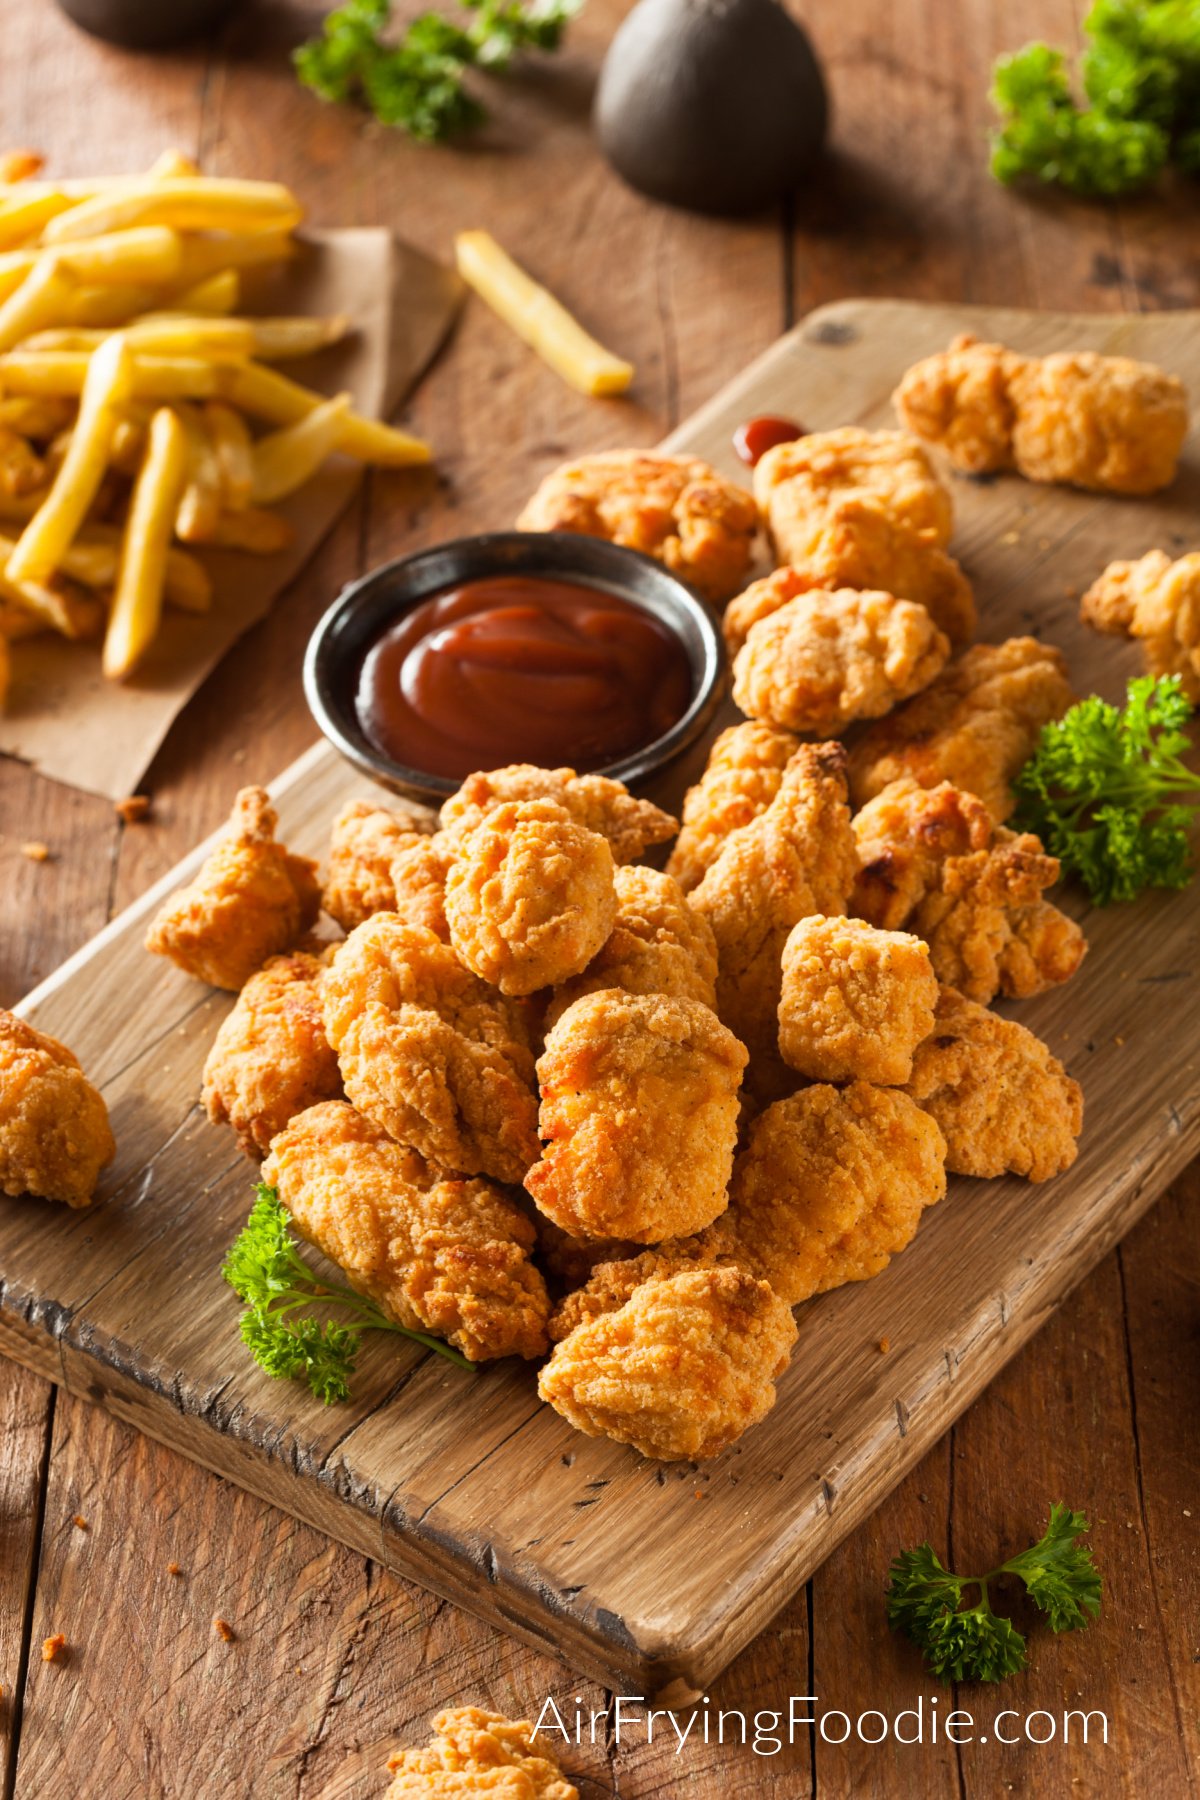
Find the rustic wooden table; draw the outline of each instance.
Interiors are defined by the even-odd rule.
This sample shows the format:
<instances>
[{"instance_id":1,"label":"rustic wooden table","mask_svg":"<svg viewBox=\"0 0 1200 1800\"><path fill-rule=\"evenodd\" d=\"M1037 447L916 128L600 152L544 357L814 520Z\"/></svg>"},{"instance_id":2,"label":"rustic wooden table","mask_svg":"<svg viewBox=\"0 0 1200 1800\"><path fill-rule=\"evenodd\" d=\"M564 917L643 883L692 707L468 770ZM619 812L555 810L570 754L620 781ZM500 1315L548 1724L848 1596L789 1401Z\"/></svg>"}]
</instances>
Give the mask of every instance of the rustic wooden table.
<instances>
[{"instance_id":1,"label":"rustic wooden table","mask_svg":"<svg viewBox=\"0 0 1200 1800\"><path fill-rule=\"evenodd\" d=\"M486 134L459 152L422 150L301 93L287 55L322 9L245 0L216 49L138 60L91 43L43 0L0 0L0 138L47 151L56 174L142 166L169 143L197 153L210 171L282 178L297 189L316 224L385 223L439 256L457 227L486 224L638 366L632 404L577 399L477 306L415 400L410 421L437 444L440 477L375 476L301 581L225 661L181 718L148 776L152 822L124 828L108 805L0 764L0 853L4 874L0 1000L15 1001L219 821L239 780L270 777L314 737L298 686L306 633L339 584L373 561L432 539L508 522L542 471L565 454L622 441L653 442L815 303L855 292L1101 310L1200 305L1200 220L1194 191L1118 209L1012 197L986 175L987 80L994 55L1035 35L1075 41L1076 0L853 0L808 7L836 93L836 161L784 215L736 225L691 219L641 203L608 173L588 137L589 90L622 0L591 0L564 56L513 80ZM0 1725L6 1744L4 1793L28 1800L139 1800L149 1796L365 1800L383 1792L385 1757L443 1704L474 1702L523 1717L551 1696L599 1709L606 1695L11 1364L0 1363ZM927 1537L958 1566L989 1565L1028 1535L1051 1498L1086 1509L1106 1583L1103 1618L1084 1635L1034 1638L1032 1669L996 1695L964 1688L956 1702L973 1710L1099 1708L1108 1714L1108 1742L1023 1744L838 1745L808 1732L774 1758L726 1747L606 1744L567 1757L586 1799L794 1795L1185 1794L1200 1786L1197 1391L1200 1363L1194 1167L726 1676L714 1700L729 1710L786 1709L788 1694L819 1694L823 1707L894 1712L936 1692L912 1651L887 1634L880 1594L892 1552ZM41 1640L61 1630L70 1644L64 1663L43 1663ZM51 845L53 860L35 865L18 852L31 835ZM231 1643L213 1633L216 1615L234 1625Z\"/></svg>"}]
</instances>

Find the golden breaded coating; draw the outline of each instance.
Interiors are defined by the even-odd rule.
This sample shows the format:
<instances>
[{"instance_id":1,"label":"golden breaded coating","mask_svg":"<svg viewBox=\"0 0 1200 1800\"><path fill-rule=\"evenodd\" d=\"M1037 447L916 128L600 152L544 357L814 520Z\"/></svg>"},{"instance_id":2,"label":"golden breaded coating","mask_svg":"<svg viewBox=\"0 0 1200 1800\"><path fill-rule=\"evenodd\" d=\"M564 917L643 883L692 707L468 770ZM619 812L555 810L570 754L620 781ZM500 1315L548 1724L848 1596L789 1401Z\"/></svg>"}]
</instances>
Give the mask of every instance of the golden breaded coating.
<instances>
[{"instance_id":1,"label":"golden breaded coating","mask_svg":"<svg viewBox=\"0 0 1200 1800\"><path fill-rule=\"evenodd\" d=\"M578 1790L564 1775L530 1722L513 1722L496 1713L465 1707L441 1712L433 1721L434 1738L423 1748L402 1750L388 1760L388 1768L395 1773L384 1800L458 1800L477 1795L493 1800L579 1800Z\"/></svg>"},{"instance_id":2,"label":"golden breaded coating","mask_svg":"<svg viewBox=\"0 0 1200 1800\"><path fill-rule=\"evenodd\" d=\"M370 799L360 798L348 801L336 816L332 828L327 877L323 898L324 909L347 933L376 912L396 910L394 888L390 875L391 864L402 850L427 838L436 829L436 814L429 808L398 798L385 807Z\"/></svg>"},{"instance_id":3,"label":"golden breaded coating","mask_svg":"<svg viewBox=\"0 0 1200 1800\"><path fill-rule=\"evenodd\" d=\"M1194 702L1200 702L1200 553L1192 552L1173 561L1163 551L1155 549L1136 561L1112 562L1083 596L1080 618L1100 631L1141 641L1148 671L1155 675L1180 675L1184 692Z\"/></svg>"},{"instance_id":4,"label":"golden breaded coating","mask_svg":"<svg viewBox=\"0 0 1200 1800\"><path fill-rule=\"evenodd\" d=\"M741 585L751 560L758 519L753 496L699 459L629 450L592 455L564 465L546 477L517 520L518 530L565 531L603 538L653 556L715 603L724 600Z\"/></svg>"},{"instance_id":5,"label":"golden breaded coating","mask_svg":"<svg viewBox=\"0 0 1200 1800\"><path fill-rule=\"evenodd\" d=\"M445 911L445 893L447 880L455 855L443 832L437 832L430 836L420 838L399 852L390 866L389 879L394 895L394 910L409 924L422 926L449 944L450 933Z\"/></svg>"},{"instance_id":6,"label":"golden breaded coating","mask_svg":"<svg viewBox=\"0 0 1200 1800\"><path fill-rule=\"evenodd\" d=\"M942 988L934 1030L915 1054L912 1078L904 1090L935 1119L947 1142L947 1167L952 1173L991 1178L1009 1172L1041 1183L1068 1169L1076 1159L1083 1114L1083 1092L1041 1040L1021 1025L1001 1017L948 988Z\"/></svg>"},{"instance_id":7,"label":"golden breaded coating","mask_svg":"<svg viewBox=\"0 0 1200 1800\"><path fill-rule=\"evenodd\" d=\"M780 1052L789 1066L816 1082L839 1082L859 1079L882 1085L902 1085L911 1076L913 1051L932 1029L939 988L926 943L908 933L883 931L855 919L817 915L799 921L787 939L782 958L782 990L779 1010Z\"/></svg>"},{"instance_id":8,"label":"golden breaded coating","mask_svg":"<svg viewBox=\"0 0 1200 1800\"><path fill-rule=\"evenodd\" d=\"M8 1011L0 1010L0 1192L16 1197L27 1193L79 1208L89 1205L101 1170L112 1160L116 1148L104 1099L84 1075L77 1058L65 1045Z\"/></svg>"},{"instance_id":9,"label":"golden breaded coating","mask_svg":"<svg viewBox=\"0 0 1200 1800\"><path fill-rule=\"evenodd\" d=\"M814 433L774 446L763 455L754 470L754 489L780 562L808 567L832 505L848 499L877 501L897 523L914 532L925 533L941 548L949 542L953 525L952 500L921 443L905 432L848 426L827 432Z\"/></svg>"},{"instance_id":10,"label":"golden breaded coating","mask_svg":"<svg viewBox=\"0 0 1200 1800\"><path fill-rule=\"evenodd\" d=\"M886 718L869 726L849 755L850 788L857 808L863 806L892 782L906 776L930 789L945 781L979 796L999 824L1013 811L1012 781L1036 747L1042 726L1061 717L1074 701L1062 653L1027 636L994 645L978 644L956 659L920 694Z\"/></svg>"},{"instance_id":11,"label":"golden breaded coating","mask_svg":"<svg viewBox=\"0 0 1200 1800\"><path fill-rule=\"evenodd\" d=\"M893 397L900 420L921 438L944 448L956 466L972 474L1014 468L1028 479L1132 495L1154 494L1172 482L1188 425L1187 397L1181 381L1151 364L1088 352L1027 357L965 335L954 339L948 351L923 360L908 371Z\"/></svg>"},{"instance_id":12,"label":"golden breaded coating","mask_svg":"<svg viewBox=\"0 0 1200 1800\"><path fill-rule=\"evenodd\" d=\"M951 645L923 607L885 593L844 588L831 592L820 588L798 596L752 626L734 664L733 699L751 717L783 729L828 737L856 720L877 718L927 686L946 664Z\"/></svg>"},{"instance_id":13,"label":"golden breaded coating","mask_svg":"<svg viewBox=\"0 0 1200 1800\"><path fill-rule=\"evenodd\" d=\"M322 985L324 1019L349 1099L377 1125L446 1170L519 1183L538 1154L533 1056L527 1045L521 1011L462 966L452 949L427 931L390 913L377 914L357 928L338 948Z\"/></svg>"},{"instance_id":14,"label":"golden breaded coating","mask_svg":"<svg viewBox=\"0 0 1200 1800\"><path fill-rule=\"evenodd\" d=\"M745 826L732 833L689 900L712 927L718 955L717 1011L750 1053L747 1081L755 1092L776 1077L782 951L789 932L799 919L813 913L844 914L855 871L855 852L846 797L845 754L840 743L802 745L789 762L778 791L768 808Z\"/></svg>"},{"instance_id":15,"label":"golden breaded coating","mask_svg":"<svg viewBox=\"0 0 1200 1800\"><path fill-rule=\"evenodd\" d=\"M528 994L580 973L608 940L616 915L613 856L606 838L576 822L564 807L551 800L508 801L491 811L459 845L459 855L449 870L445 891L445 910L452 946L466 966L507 995Z\"/></svg>"},{"instance_id":16,"label":"golden breaded coating","mask_svg":"<svg viewBox=\"0 0 1200 1800\"><path fill-rule=\"evenodd\" d=\"M678 883L669 875L641 865L620 867L615 873L616 915L611 935L584 971L558 988L544 1019L547 1030L581 995L611 988L631 993L677 995L714 1007L718 958L710 924L691 907Z\"/></svg>"},{"instance_id":17,"label":"golden breaded coating","mask_svg":"<svg viewBox=\"0 0 1200 1800\"><path fill-rule=\"evenodd\" d=\"M765 1281L791 1306L847 1282L873 1278L912 1240L924 1209L945 1196L945 1142L935 1122L902 1091L855 1081L845 1088L816 1084L771 1105L751 1125L746 1149L738 1156L731 1185L729 1218L739 1263Z\"/></svg>"},{"instance_id":18,"label":"golden breaded coating","mask_svg":"<svg viewBox=\"0 0 1200 1800\"><path fill-rule=\"evenodd\" d=\"M536 1067L542 1095L539 1124L544 1156L528 1173L524 1184L540 1209L572 1235L649 1243L701 1229L723 1211L737 1128L738 1091L747 1053L707 1005L686 998L605 990L579 998L555 1023Z\"/></svg>"},{"instance_id":19,"label":"golden breaded coating","mask_svg":"<svg viewBox=\"0 0 1200 1800\"><path fill-rule=\"evenodd\" d=\"M442 842L447 849L456 850L465 834L475 829L486 815L504 802L540 799L552 800L565 808L576 822L607 838L616 864L635 862L647 848L673 837L679 822L651 802L632 796L622 783L597 775L578 775L570 767L548 770L526 763L471 775L441 809Z\"/></svg>"},{"instance_id":20,"label":"golden breaded coating","mask_svg":"<svg viewBox=\"0 0 1200 1800\"><path fill-rule=\"evenodd\" d=\"M302 1111L342 1095L342 1084L337 1059L325 1035L320 991L325 967L318 957L300 951L271 959L244 987L213 1041L203 1071L202 1103L213 1124L227 1124L236 1132L242 1151L257 1161L265 1155L274 1136Z\"/></svg>"},{"instance_id":21,"label":"golden breaded coating","mask_svg":"<svg viewBox=\"0 0 1200 1800\"><path fill-rule=\"evenodd\" d=\"M277 815L264 788L248 787L238 793L230 820L230 835L217 845L191 883L170 896L156 915L145 940L147 950L166 956L187 973L218 988L236 991L272 956L292 949L317 918L321 901L315 862L291 854L275 838Z\"/></svg>"},{"instance_id":22,"label":"golden breaded coating","mask_svg":"<svg viewBox=\"0 0 1200 1800\"><path fill-rule=\"evenodd\" d=\"M699 1268L734 1265L732 1232L727 1229L728 1212L702 1232L639 1251L636 1247L600 1246L589 1267L583 1270L580 1282L564 1295L552 1312L548 1330L552 1342L562 1341L578 1326L620 1308L643 1283Z\"/></svg>"},{"instance_id":23,"label":"golden breaded coating","mask_svg":"<svg viewBox=\"0 0 1200 1800\"><path fill-rule=\"evenodd\" d=\"M978 797L945 781L928 789L908 775L891 782L855 814L852 823L859 863L850 902L851 913L884 930L898 930L905 926L926 894L940 884L941 870L947 858L989 848L994 838L992 814Z\"/></svg>"},{"instance_id":24,"label":"golden breaded coating","mask_svg":"<svg viewBox=\"0 0 1200 1800\"><path fill-rule=\"evenodd\" d=\"M474 1362L515 1354L529 1359L544 1353L549 1302L542 1279L529 1258L536 1238L532 1225L516 1202L490 1181L453 1176L399 1143L344 1101L331 1101L301 1112L273 1141L262 1179L275 1188L301 1234L340 1267L354 1288L372 1298L397 1324L444 1338Z\"/></svg>"},{"instance_id":25,"label":"golden breaded coating","mask_svg":"<svg viewBox=\"0 0 1200 1800\"><path fill-rule=\"evenodd\" d=\"M701 780L687 791L682 808L682 827L666 866L686 895L696 887L731 833L762 813L777 794L784 771L799 743L794 734L752 720L724 729L713 743Z\"/></svg>"},{"instance_id":26,"label":"golden breaded coating","mask_svg":"<svg viewBox=\"0 0 1200 1800\"><path fill-rule=\"evenodd\" d=\"M581 1324L559 1343L539 1374L538 1393L576 1428L591 1436L605 1435L659 1460L706 1459L717 1455L767 1414L775 1400L775 1381L788 1364L797 1329L787 1305L765 1283L734 1267L693 1269L643 1282L622 1306Z\"/></svg>"}]
</instances>

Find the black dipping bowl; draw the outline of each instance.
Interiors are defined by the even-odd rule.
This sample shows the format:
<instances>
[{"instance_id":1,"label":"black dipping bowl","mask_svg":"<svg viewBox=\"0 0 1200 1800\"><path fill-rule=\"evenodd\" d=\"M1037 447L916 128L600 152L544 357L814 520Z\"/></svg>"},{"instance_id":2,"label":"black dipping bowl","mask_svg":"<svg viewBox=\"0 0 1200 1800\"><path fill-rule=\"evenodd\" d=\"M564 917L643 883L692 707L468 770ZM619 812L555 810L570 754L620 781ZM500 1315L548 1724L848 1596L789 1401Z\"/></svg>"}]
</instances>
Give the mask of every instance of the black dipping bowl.
<instances>
[{"instance_id":1,"label":"black dipping bowl","mask_svg":"<svg viewBox=\"0 0 1200 1800\"><path fill-rule=\"evenodd\" d=\"M538 574L578 581L640 606L673 629L685 647L693 675L690 705L671 730L630 755L593 772L635 785L661 773L696 742L712 722L724 692L725 654L720 632L708 608L687 585L651 558L603 540L575 534L511 531L458 539L386 564L345 588L317 625L307 646L302 679L308 704L323 734L354 766L384 786L435 806L458 789L460 781L396 763L365 740L352 704L363 656L379 634L408 610L445 590L476 579L508 574Z\"/></svg>"}]
</instances>

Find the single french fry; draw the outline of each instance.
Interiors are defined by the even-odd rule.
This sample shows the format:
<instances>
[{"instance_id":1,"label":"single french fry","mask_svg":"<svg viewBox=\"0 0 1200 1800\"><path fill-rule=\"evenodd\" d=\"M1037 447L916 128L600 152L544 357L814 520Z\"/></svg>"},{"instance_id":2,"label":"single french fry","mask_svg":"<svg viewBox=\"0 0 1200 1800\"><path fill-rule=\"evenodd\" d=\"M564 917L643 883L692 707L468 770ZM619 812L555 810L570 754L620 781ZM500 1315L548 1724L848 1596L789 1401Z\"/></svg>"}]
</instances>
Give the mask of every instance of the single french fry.
<instances>
[{"instance_id":1,"label":"single french fry","mask_svg":"<svg viewBox=\"0 0 1200 1800\"><path fill-rule=\"evenodd\" d=\"M289 523L279 515L268 511L249 507L241 510L222 513L210 543L216 547L240 550L256 554L274 554L290 546L295 533Z\"/></svg>"},{"instance_id":2,"label":"single french fry","mask_svg":"<svg viewBox=\"0 0 1200 1800\"><path fill-rule=\"evenodd\" d=\"M176 148L172 148L161 153L150 167L148 174L151 179L160 179L197 176L200 172L199 166L192 157Z\"/></svg>"},{"instance_id":3,"label":"single french fry","mask_svg":"<svg viewBox=\"0 0 1200 1800\"><path fill-rule=\"evenodd\" d=\"M102 668L109 679L120 679L132 671L157 632L161 615L172 526L188 472L188 436L176 412L168 406L156 410L150 426L146 455L134 488L102 657Z\"/></svg>"},{"instance_id":4,"label":"single french fry","mask_svg":"<svg viewBox=\"0 0 1200 1800\"><path fill-rule=\"evenodd\" d=\"M225 230L244 234L291 231L304 217L296 198L282 184L199 177L137 179L82 202L50 221L43 234L45 243L56 244L153 223L184 231Z\"/></svg>"},{"instance_id":5,"label":"single french fry","mask_svg":"<svg viewBox=\"0 0 1200 1800\"><path fill-rule=\"evenodd\" d=\"M7 426L0 424L0 490L11 496L34 492L46 482L46 466L26 438Z\"/></svg>"},{"instance_id":6,"label":"single french fry","mask_svg":"<svg viewBox=\"0 0 1200 1800\"><path fill-rule=\"evenodd\" d=\"M57 567L92 505L105 474L119 405L129 398L134 362L122 335L114 334L90 359L70 447L45 501L26 527L9 561L8 575L14 581L44 581Z\"/></svg>"},{"instance_id":7,"label":"single french fry","mask_svg":"<svg viewBox=\"0 0 1200 1800\"><path fill-rule=\"evenodd\" d=\"M48 441L70 424L74 410L68 401L18 396L0 400L0 428L15 432L24 438L37 441Z\"/></svg>"},{"instance_id":8,"label":"single french fry","mask_svg":"<svg viewBox=\"0 0 1200 1800\"><path fill-rule=\"evenodd\" d=\"M223 509L239 510L249 505L254 481L254 462L250 435L240 412L220 401L208 401L204 407L204 421L220 468Z\"/></svg>"},{"instance_id":9,"label":"single french fry","mask_svg":"<svg viewBox=\"0 0 1200 1800\"><path fill-rule=\"evenodd\" d=\"M297 424L323 402L324 398L267 366L252 361L217 366L216 372L220 395L256 419L280 426ZM399 467L432 462L430 445L382 422L366 419L351 411L341 421L337 449L366 463ZM0 362L0 387L3 383L3 366Z\"/></svg>"},{"instance_id":10,"label":"single french fry","mask_svg":"<svg viewBox=\"0 0 1200 1800\"><path fill-rule=\"evenodd\" d=\"M282 230L242 236L224 233L186 237L183 242L179 279L185 288L227 271L257 267L289 259L296 252L293 240Z\"/></svg>"},{"instance_id":11,"label":"single french fry","mask_svg":"<svg viewBox=\"0 0 1200 1800\"><path fill-rule=\"evenodd\" d=\"M353 329L352 321L343 314L324 317L270 317L249 320L253 330L252 355L267 362L302 358L343 340Z\"/></svg>"},{"instance_id":12,"label":"single french fry","mask_svg":"<svg viewBox=\"0 0 1200 1800\"><path fill-rule=\"evenodd\" d=\"M170 303L170 309L186 314L200 314L208 316L227 316L236 312L241 296L241 276L236 268L225 268L195 283L174 296Z\"/></svg>"},{"instance_id":13,"label":"single french fry","mask_svg":"<svg viewBox=\"0 0 1200 1800\"><path fill-rule=\"evenodd\" d=\"M27 352L19 350L0 356L0 394L71 397L81 395L92 358L85 352ZM218 378L224 366L200 358L139 356L132 357L132 396L147 400L207 399L218 395Z\"/></svg>"},{"instance_id":14,"label":"single french fry","mask_svg":"<svg viewBox=\"0 0 1200 1800\"><path fill-rule=\"evenodd\" d=\"M73 286L69 278L62 274L51 259L36 265L26 279L0 306L0 352L11 349L27 337L60 321L69 307Z\"/></svg>"},{"instance_id":15,"label":"single french fry","mask_svg":"<svg viewBox=\"0 0 1200 1800\"><path fill-rule=\"evenodd\" d=\"M19 194L0 202L0 249L9 250L25 246L34 242L50 221L70 208L73 202L64 195L52 193L31 193L23 195Z\"/></svg>"},{"instance_id":16,"label":"single french fry","mask_svg":"<svg viewBox=\"0 0 1200 1800\"><path fill-rule=\"evenodd\" d=\"M0 184L18 184L30 179L41 171L45 164L45 156L41 153L22 147L0 154Z\"/></svg>"},{"instance_id":17,"label":"single french fry","mask_svg":"<svg viewBox=\"0 0 1200 1800\"><path fill-rule=\"evenodd\" d=\"M91 283L170 282L180 278L183 264L183 245L178 233L169 226L151 223L133 228L81 237L56 243L50 252L41 252L82 281Z\"/></svg>"},{"instance_id":18,"label":"single french fry","mask_svg":"<svg viewBox=\"0 0 1200 1800\"><path fill-rule=\"evenodd\" d=\"M222 509L222 471L202 415L193 406L180 403L175 409L185 436L188 455L187 478L180 497L174 528L175 534L186 543L212 541Z\"/></svg>"},{"instance_id":19,"label":"single french fry","mask_svg":"<svg viewBox=\"0 0 1200 1800\"><path fill-rule=\"evenodd\" d=\"M123 533L119 527L105 524L90 524L85 526L63 559L62 573L90 590L110 590L116 581ZM212 582L207 570L191 553L172 545L167 552L164 591L165 602L178 610L201 614L211 609Z\"/></svg>"},{"instance_id":20,"label":"single french fry","mask_svg":"<svg viewBox=\"0 0 1200 1800\"><path fill-rule=\"evenodd\" d=\"M634 366L614 355L593 339L553 295L530 277L486 231L466 231L455 238L456 265L461 276L512 330L572 387L583 393L596 396L622 394L632 385Z\"/></svg>"},{"instance_id":21,"label":"single french fry","mask_svg":"<svg viewBox=\"0 0 1200 1800\"><path fill-rule=\"evenodd\" d=\"M44 583L12 580L7 568L16 544L8 535L0 535L0 599L13 606L22 608L38 621L39 628L47 628L71 639L91 637L96 632L96 614L89 596L81 592L72 580L57 576Z\"/></svg>"},{"instance_id":22,"label":"single french fry","mask_svg":"<svg viewBox=\"0 0 1200 1800\"><path fill-rule=\"evenodd\" d=\"M262 437L252 447L254 476L251 498L254 504L269 505L287 496L305 483L336 449L344 420L350 409L350 394L341 394L317 407L298 423Z\"/></svg>"},{"instance_id":23,"label":"single french fry","mask_svg":"<svg viewBox=\"0 0 1200 1800\"><path fill-rule=\"evenodd\" d=\"M130 282L77 286L70 302L68 326L84 329L98 327L112 329L126 326L129 322L161 302L162 288Z\"/></svg>"}]
</instances>

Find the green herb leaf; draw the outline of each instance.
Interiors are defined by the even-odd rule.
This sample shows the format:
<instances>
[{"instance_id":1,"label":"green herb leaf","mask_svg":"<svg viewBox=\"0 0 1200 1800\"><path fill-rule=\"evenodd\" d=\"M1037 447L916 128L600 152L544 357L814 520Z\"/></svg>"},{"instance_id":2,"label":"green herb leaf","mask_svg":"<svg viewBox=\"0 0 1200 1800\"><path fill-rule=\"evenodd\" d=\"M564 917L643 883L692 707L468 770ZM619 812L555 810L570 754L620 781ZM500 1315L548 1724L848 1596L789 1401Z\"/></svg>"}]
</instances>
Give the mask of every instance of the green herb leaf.
<instances>
[{"instance_id":1,"label":"green herb leaf","mask_svg":"<svg viewBox=\"0 0 1200 1800\"><path fill-rule=\"evenodd\" d=\"M1017 1574L1024 1583L1031 1599L1047 1614L1052 1629L1057 1633L1082 1628L1100 1612L1102 1580L1089 1549L1076 1541L1090 1529L1087 1519L1060 1502L1052 1506L1047 1530L1038 1543L1002 1564L1003 1572Z\"/></svg>"}]
</instances>

